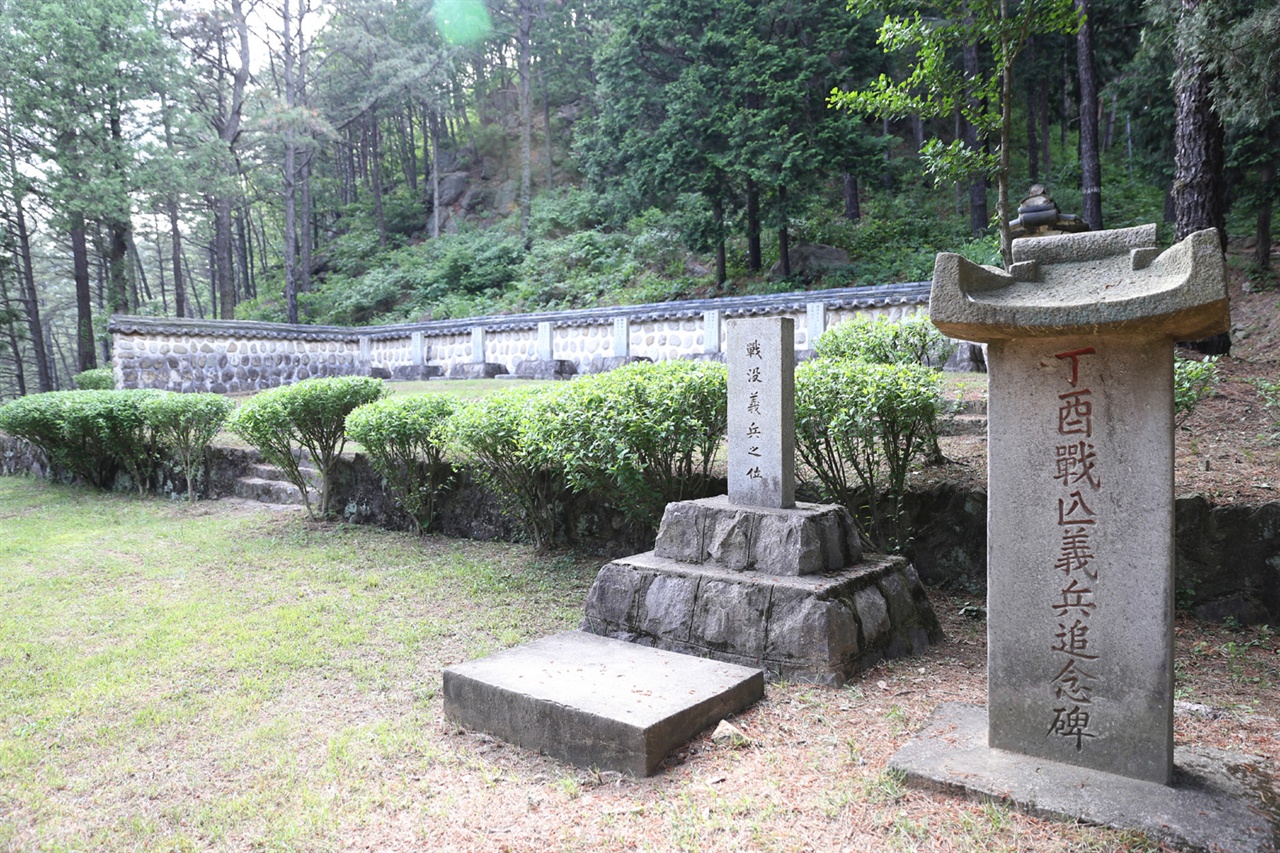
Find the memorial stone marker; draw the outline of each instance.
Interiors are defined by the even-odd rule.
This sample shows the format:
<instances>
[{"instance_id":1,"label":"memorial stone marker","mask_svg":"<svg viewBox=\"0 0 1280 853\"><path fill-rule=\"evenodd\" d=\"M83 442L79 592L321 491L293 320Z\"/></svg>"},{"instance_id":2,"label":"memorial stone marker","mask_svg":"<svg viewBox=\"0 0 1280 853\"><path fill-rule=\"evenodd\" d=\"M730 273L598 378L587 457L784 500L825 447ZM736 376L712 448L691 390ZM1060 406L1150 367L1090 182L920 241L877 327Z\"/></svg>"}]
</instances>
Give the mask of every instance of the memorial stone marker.
<instances>
[{"instance_id":1,"label":"memorial stone marker","mask_svg":"<svg viewBox=\"0 0 1280 853\"><path fill-rule=\"evenodd\" d=\"M652 551L610 563L602 569L588 597L583 628L594 633L667 649L765 669L770 677L839 684L881 659L922 652L943 636L914 569L900 556L864 555L852 518L843 506L795 502L794 443L794 320L776 317L732 319L726 322L728 495L668 504Z\"/></svg>"},{"instance_id":2,"label":"memorial stone marker","mask_svg":"<svg viewBox=\"0 0 1280 853\"><path fill-rule=\"evenodd\" d=\"M1223 256L1214 230L1196 233L1160 254L1153 226L1017 240L1009 273L944 253L937 259L930 310L934 324L950 336L989 344L988 447L988 707L984 716L960 706L941 706L927 732L896 755L892 763L911 777L1005 795L1033 808L1078 799L1062 813L1124 825L1126 807L1135 826L1185 840L1222 830L1230 848L1253 836L1247 810L1207 797L1214 784L1196 782L1197 812L1214 818L1162 813L1143 822L1141 801L1176 802L1158 793L1174 782L1173 553L1173 341L1208 337L1229 327ZM1158 789L1134 798L1112 773ZM985 751L976 745L975 720L986 723Z\"/></svg>"},{"instance_id":3,"label":"memorial stone marker","mask_svg":"<svg viewBox=\"0 0 1280 853\"><path fill-rule=\"evenodd\" d=\"M728 489L730 504L788 509L795 505L794 442L794 321L790 318L750 318L730 320L727 324L729 405L727 424Z\"/></svg>"}]
</instances>

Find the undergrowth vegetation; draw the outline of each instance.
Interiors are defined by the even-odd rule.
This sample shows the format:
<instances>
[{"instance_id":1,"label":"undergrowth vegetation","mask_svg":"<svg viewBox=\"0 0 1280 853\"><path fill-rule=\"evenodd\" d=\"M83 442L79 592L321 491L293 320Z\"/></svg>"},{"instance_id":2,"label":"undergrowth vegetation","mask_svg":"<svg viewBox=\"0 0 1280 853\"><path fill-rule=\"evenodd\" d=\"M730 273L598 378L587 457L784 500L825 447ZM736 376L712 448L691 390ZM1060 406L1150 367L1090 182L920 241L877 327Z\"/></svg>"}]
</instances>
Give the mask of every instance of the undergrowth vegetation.
<instances>
[{"instance_id":1,"label":"undergrowth vegetation","mask_svg":"<svg viewBox=\"0 0 1280 853\"><path fill-rule=\"evenodd\" d=\"M815 199L788 222L794 245L809 243L835 246L848 252L849 264L780 278L767 272L778 259L778 247L768 240L762 244L763 271L753 273L741 265L747 253L744 237L730 237L728 283L715 285L713 241L705 200L695 193L682 194L669 209L622 214L611 209L609 199L572 186L538 196L532 205L528 241L519 237L517 217L477 223L426 241L400 234L389 249L358 227L329 243L312 290L299 296L304 323L358 325L664 301L730 293L757 293L928 280L937 251L956 251L980 263L999 262L995 237L972 238L963 220L950 214L945 203L910 183L894 194L867 192L861 219L854 222L834 212L825 199ZM266 296L237 306L239 319L284 320L283 302Z\"/></svg>"}]
</instances>

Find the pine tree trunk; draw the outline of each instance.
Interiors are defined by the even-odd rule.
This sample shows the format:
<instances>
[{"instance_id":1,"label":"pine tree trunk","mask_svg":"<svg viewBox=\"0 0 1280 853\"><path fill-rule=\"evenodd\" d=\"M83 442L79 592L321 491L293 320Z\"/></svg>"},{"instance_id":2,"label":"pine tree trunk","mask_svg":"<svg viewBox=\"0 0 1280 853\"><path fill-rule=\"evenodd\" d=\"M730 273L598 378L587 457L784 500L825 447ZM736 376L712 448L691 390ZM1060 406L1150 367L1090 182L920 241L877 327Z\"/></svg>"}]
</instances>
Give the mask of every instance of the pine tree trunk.
<instances>
[{"instance_id":1,"label":"pine tree trunk","mask_svg":"<svg viewBox=\"0 0 1280 853\"><path fill-rule=\"evenodd\" d=\"M532 105L531 100L532 6L533 0L519 0L519 30L517 50L518 90L520 121L520 161L521 165L520 192L520 233L527 241L529 234L532 188L531 179L531 149L532 145L531 118Z\"/></svg>"},{"instance_id":2,"label":"pine tree trunk","mask_svg":"<svg viewBox=\"0 0 1280 853\"><path fill-rule=\"evenodd\" d=\"M16 226L21 267L19 294L25 310L32 347L36 361L38 387L40 392L53 391L53 378L41 322L39 300L35 284L30 239L23 202L23 192L20 182L14 180L12 189L14 222ZM11 135L6 133L6 145L11 174L17 175L16 158Z\"/></svg>"},{"instance_id":3,"label":"pine tree trunk","mask_svg":"<svg viewBox=\"0 0 1280 853\"><path fill-rule=\"evenodd\" d=\"M23 354L15 327L16 321L15 317L16 313L11 303L6 280L3 273L3 266L0 266L0 305L8 319L5 325L10 351L13 353L15 378L17 385L18 396L25 396L27 392Z\"/></svg>"},{"instance_id":4,"label":"pine tree trunk","mask_svg":"<svg viewBox=\"0 0 1280 853\"><path fill-rule=\"evenodd\" d=\"M762 265L761 232L759 204L759 189L753 180L748 179L747 186L746 211L747 215L748 265L749 272L760 272Z\"/></svg>"},{"instance_id":5,"label":"pine tree trunk","mask_svg":"<svg viewBox=\"0 0 1280 853\"><path fill-rule=\"evenodd\" d=\"M1212 81L1192 52L1180 43L1176 49L1175 102L1176 117L1175 140L1175 176L1173 190L1176 236L1178 240L1203 229L1217 229L1221 249L1226 250L1224 170L1225 133L1223 125L1212 104ZM1231 344L1229 332L1191 344L1195 349L1208 354L1229 353ZM1184 22L1194 13L1201 0L1182 0L1182 13Z\"/></svg>"},{"instance_id":6,"label":"pine tree trunk","mask_svg":"<svg viewBox=\"0 0 1280 853\"><path fill-rule=\"evenodd\" d=\"M1092 34L1092 24L1089 18L1090 0L1075 0L1076 7L1083 19L1077 34L1077 61L1080 90L1080 125L1081 187L1083 198L1083 218L1092 230L1103 229L1101 197L1101 171L1098 122L1099 106Z\"/></svg>"},{"instance_id":7,"label":"pine tree trunk","mask_svg":"<svg viewBox=\"0 0 1280 853\"><path fill-rule=\"evenodd\" d=\"M861 217L857 178L852 172L844 172L843 177L844 218L852 222L859 222Z\"/></svg>"},{"instance_id":8,"label":"pine tree trunk","mask_svg":"<svg viewBox=\"0 0 1280 853\"><path fill-rule=\"evenodd\" d=\"M76 333L77 347L77 367L79 372L95 368L97 364L92 321L92 295L84 217L81 211L73 211L69 217L70 221L69 234L71 243L73 262L73 276L75 284L77 313Z\"/></svg>"},{"instance_id":9,"label":"pine tree trunk","mask_svg":"<svg viewBox=\"0 0 1280 853\"><path fill-rule=\"evenodd\" d=\"M1272 241L1271 227L1274 202L1273 198L1276 169L1274 160L1267 160L1261 167L1259 173L1259 182L1265 198L1259 207L1256 220L1256 243L1254 255L1255 265L1260 269L1265 270L1270 268L1270 258Z\"/></svg>"},{"instance_id":10,"label":"pine tree trunk","mask_svg":"<svg viewBox=\"0 0 1280 853\"><path fill-rule=\"evenodd\" d=\"M779 259L781 266L781 271L784 278L791 276L792 272L789 250L790 241L787 223L787 191L785 185L779 185L778 190L778 199L782 224L778 230Z\"/></svg>"},{"instance_id":11,"label":"pine tree trunk","mask_svg":"<svg viewBox=\"0 0 1280 853\"><path fill-rule=\"evenodd\" d=\"M167 203L171 236L171 246L175 307L175 317L184 318L188 316L186 290L181 261L182 255L182 242L177 201L174 196L170 196Z\"/></svg>"},{"instance_id":12,"label":"pine tree trunk","mask_svg":"<svg viewBox=\"0 0 1280 853\"><path fill-rule=\"evenodd\" d=\"M288 322L296 325L299 321L297 296L296 251L296 143L290 117L284 133L284 243L283 247L285 280L284 287ZM282 8L283 22L285 106L292 111L295 103L294 52L290 0L283 0Z\"/></svg>"},{"instance_id":13,"label":"pine tree trunk","mask_svg":"<svg viewBox=\"0 0 1280 853\"><path fill-rule=\"evenodd\" d=\"M1224 180L1224 127L1212 105L1211 80L1188 50L1179 49L1178 68L1175 81L1176 145L1174 191L1176 239L1180 240L1192 233L1207 228L1217 228L1222 248L1226 249ZM1182 0L1184 16L1190 16L1201 0Z\"/></svg>"}]
</instances>

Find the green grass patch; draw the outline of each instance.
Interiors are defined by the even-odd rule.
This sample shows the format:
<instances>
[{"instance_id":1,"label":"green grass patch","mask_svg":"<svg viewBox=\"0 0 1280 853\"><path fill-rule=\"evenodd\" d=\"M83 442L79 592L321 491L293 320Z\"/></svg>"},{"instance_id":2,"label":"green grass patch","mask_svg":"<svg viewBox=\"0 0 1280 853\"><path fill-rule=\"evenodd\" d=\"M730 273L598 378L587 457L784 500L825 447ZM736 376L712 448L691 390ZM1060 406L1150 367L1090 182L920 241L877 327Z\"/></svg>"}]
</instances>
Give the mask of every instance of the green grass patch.
<instances>
[{"instance_id":1,"label":"green grass patch","mask_svg":"<svg viewBox=\"0 0 1280 853\"><path fill-rule=\"evenodd\" d=\"M428 735L444 666L575 625L591 572L518 546L472 543L307 521L298 514L204 504L189 506L67 488L25 478L0 478L0 751L0 847L26 849L189 849L211 847L315 848L344 821L372 806L380 795L363 780L367 768L407 754L422 762L437 752Z\"/></svg>"}]
</instances>

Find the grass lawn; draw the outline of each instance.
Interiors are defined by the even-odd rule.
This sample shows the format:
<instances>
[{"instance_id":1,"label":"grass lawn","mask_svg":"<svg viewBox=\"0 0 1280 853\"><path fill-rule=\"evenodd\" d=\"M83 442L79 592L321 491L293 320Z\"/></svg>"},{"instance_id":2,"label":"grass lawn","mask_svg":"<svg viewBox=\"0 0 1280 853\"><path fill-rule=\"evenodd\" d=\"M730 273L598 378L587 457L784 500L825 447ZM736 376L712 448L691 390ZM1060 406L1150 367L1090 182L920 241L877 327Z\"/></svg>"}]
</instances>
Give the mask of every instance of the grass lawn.
<instances>
[{"instance_id":1,"label":"grass lawn","mask_svg":"<svg viewBox=\"0 0 1280 853\"><path fill-rule=\"evenodd\" d=\"M767 698L734 721L752 740L746 747L719 746L703 735L673 755L661 775L641 780L579 770L452 726L443 718L439 687L444 666L576 625L596 565L508 544L476 543L308 521L299 513L228 501L194 505L90 492L22 478L0 478L0 850L837 850L1158 850L1144 837L1029 818L1005 808L906 788L884 764L941 700L982 701L985 693L985 627L958 614L965 598L933 594L949 640L923 657L880 666L842 690L799 684L769 685ZM1179 697L1222 709L1222 716L1178 714L1178 741L1280 755L1280 642L1265 630L1212 628L1179 620Z\"/></svg>"}]
</instances>

